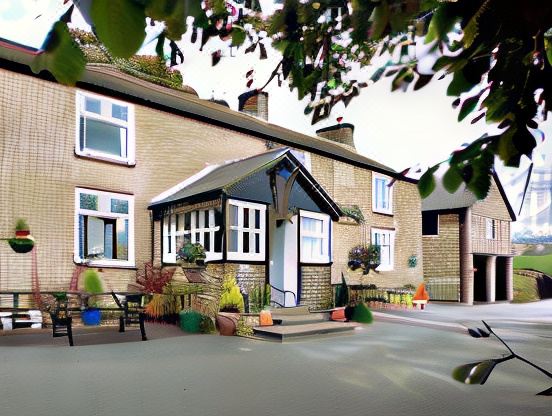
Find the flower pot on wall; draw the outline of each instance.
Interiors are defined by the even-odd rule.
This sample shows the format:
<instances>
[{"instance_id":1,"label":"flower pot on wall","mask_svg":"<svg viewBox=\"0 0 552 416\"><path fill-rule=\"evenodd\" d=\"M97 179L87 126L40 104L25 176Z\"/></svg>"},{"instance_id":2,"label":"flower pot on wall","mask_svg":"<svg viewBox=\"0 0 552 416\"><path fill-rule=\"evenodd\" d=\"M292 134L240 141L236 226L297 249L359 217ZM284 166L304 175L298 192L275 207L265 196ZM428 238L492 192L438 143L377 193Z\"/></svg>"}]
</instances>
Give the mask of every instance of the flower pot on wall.
<instances>
[{"instance_id":1,"label":"flower pot on wall","mask_svg":"<svg viewBox=\"0 0 552 416\"><path fill-rule=\"evenodd\" d=\"M84 325L92 326L96 326L100 324L101 320L101 312L99 309L95 308L88 308L81 312L81 319Z\"/></svg>"},{"instance_id":2,"label":"flower pot on wall","mask_svg":"<svg viewBox=\"0 0 552 416\"><path fill-rule=\"evenodd\" d=\"M33 249L34 245L34 241L32 239L28 238L12 238L8 240L8 242L13 251L17 253L25 253L29 252Z\"/></svg>"}]
</instances>

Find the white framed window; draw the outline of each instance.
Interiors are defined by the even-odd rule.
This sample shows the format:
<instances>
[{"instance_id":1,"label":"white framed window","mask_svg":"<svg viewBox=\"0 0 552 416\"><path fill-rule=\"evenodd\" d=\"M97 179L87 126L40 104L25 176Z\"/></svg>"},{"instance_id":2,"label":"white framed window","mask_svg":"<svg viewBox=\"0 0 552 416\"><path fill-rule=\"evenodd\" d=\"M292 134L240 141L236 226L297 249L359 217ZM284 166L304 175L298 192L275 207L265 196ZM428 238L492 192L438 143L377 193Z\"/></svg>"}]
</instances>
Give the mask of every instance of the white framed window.
<instances>
[{"instance_id":1,"label":"white framed window","mask_svg":"<svg viewBox=\"0 0 552 416\"><path fill-rule=\"evenodd\" d=\"M372 208L373 212L388 214L393 214L393 187L389 186L392 178L372 172Z\"/></svg>"},{"instance_id":2,"label":"white framed window","mask_svg":"<svg viewBox=\"0 0 552 416\"><path fill-rule=\"evenodd\" d=\"M376 271L388 271L393 270L394 266L394 247L395 231L385 229L371 228L371 244L379 247L380 254L379 265Z\"/></svg>"},{"instance_id":3,"label":"white framed window","mask_svg":"<svg viewBox=\"0 0 552 416\"><path fill-rule=\"evenodd\" d=\"M188 243L199 243L204 247L206 256L206 261L218 260L222 259L222 215L220 209L213 208L180 213L176 213L166 216L163 220L163 262L168 263L176 263L176 255L179 249Z\"/></svg>"},{"instance_id":4,"label":"white framed window","mask_svg":"<svg viewBox=\"0 0 552 416\"><path fill-rule=\"evenodd\" d=\"M266 216L266 205L235 200L229 200L227 208L227 260L242 260L265 261Z\"/></svg>"},{"instance_id":5,"label":"white framed window","mask_svg":"<svg viewBox=\"0 0 552 416\"><path fill-rule=\"evenodd\" d=\"M490 240L494 240L497 238L496 221L496 220L490 218L486 218L486 239Z\"/></svg>"},{"instance_id":6,"label":"white framed window","mask_svg":"<svg viewBox=\"0 0 552 416\"><path fill-rule=\"evenodd\" d=\"M82 188L75 188L75 224L74 259L76 263L85 263L98 266L111 266L134 267L135 263L134 254L134 196L130 195Z\"/></svg>"},{"instance_id":7,"label":"white framed window","mask_svg":"<svg viewBox=\"0 0 552 416\"><path fill-rule=\"evenodd\" d=\"M331 225L330 217L324 214L300 210L300 261L306 263L329 263L331 259L331 252L330 229Z\"/></svg>"},{"instance_id":8,"label":"white framed window","mask_svg":"<svg viewBox=\"0 0 552 416\"><path fill-rule=\"evenodd\" d=\"M131 104L87 92L78 91L76 95L76 113L77 121L75 150L78 155L110 160L131 165L135 164L134 108Z\"/></svg>"}]
</instances>

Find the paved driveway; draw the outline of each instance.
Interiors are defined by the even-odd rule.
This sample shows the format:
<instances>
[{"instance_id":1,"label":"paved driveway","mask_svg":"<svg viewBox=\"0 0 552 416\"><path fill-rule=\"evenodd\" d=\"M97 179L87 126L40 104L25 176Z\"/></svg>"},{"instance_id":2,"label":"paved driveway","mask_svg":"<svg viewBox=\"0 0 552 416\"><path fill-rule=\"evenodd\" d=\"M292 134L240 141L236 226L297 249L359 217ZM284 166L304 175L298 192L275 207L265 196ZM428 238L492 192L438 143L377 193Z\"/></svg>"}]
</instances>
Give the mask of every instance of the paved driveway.
<instances>
[{"instance_id":1,"label":"paved driveway","mask_svg":"<svg viewBox=\"0 0 552 416\"><path fill-rule=\"evenodd\" d=\"M137 333L118 334L112 333L77 335L77 347L68 348L64 339L53 340L45 334L0 337L0 411L2 416L77 415L119 416L128 415L203 415L278 415L463 415L551 415L552 399L533 395L552 384L533 369L516 362L503 363L484 386L466 386L451 379L452 367L484 358L501 356L505 349L495 340L474 339L458 332L386 322L380 320L349 335L282 344L231 337L203 335L182 335L176 327L148 326L149 342L140 342ZM511 341L516 350L551 369L552 340L529 334L512 334Z\"/></svg>"}]
</instances>

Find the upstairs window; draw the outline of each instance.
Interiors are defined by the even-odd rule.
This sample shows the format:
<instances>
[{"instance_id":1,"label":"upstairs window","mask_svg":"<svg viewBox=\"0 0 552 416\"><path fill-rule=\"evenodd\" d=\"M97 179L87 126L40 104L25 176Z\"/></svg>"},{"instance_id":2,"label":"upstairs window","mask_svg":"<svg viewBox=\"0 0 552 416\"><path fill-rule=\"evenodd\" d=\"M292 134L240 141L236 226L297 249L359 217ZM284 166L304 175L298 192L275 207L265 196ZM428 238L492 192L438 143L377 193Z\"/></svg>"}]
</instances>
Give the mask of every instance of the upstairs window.
<instances>
[{"instance_id":1,"label":"upstairs window","mask_svg":"<svg viewBox=\"0 0 552 416\"><path fill-rule=\"evenodd\" d=\"M132 195L114 193L80 188L76 188L75 197L75 262L80 263L86 262L92 265L105 266L117 266L134 267L133 217L134 199Z\"/></svg>"},{"instance_id":2,"label":"upstairs window","mask_svg":"<svg viewBox=\"0 0 552 416\"><path fill-rule=\"evenodd\" d=\"M100 96L86 93L77 92L77 130L76 151L78 155L110 160L126 164L134 164L134 109L132 105Z\"/></svg>"},{"instance_id":3,"label":"upstairs window","mask_svg":"<svg viewBox=\"0 0 552 416\"><path fill-rule=\"evenodd\" d=\"M301 211L300 216L300 239L301 243L300 250L300 254L301 262L310 263L330 263L330 220L329 215L305 211Z\"/></svg>"},{"instance_id":4,"label":"upstairs window","mask_svg":"<svg viewBox=\"0 0 552 416\"><path fill-rule=\"evenodd\" d=\"M229 200L228 204L227 241L227 259L232 260L240 260L265 261L266 211L266 205L234 200Z\"/></svg>"},{"instance_id":5,"label":"upstairs window","mask_svg":"<svg viewBox=\"0 0 552 416\"><path fill-rule=\"evenodd\" d=\"M392 186L389 186L391 182L391 178L381 175L374 173L372 175L372 208L373 212L388 214L393 214L392 201Z\"/></svg>"},{"instance_id":6,"label":"upstairs window","mask_svg":"<svg viewBox=\"0 0 552 416\"><path fill-rule=\"evenodd\" d=\"M188 243L199 243L204 247L206 255L206 261L218 260L222 259L222 214L220 208L213 208L188 212L172 214L164 218L163 225L163 261L166 263L176 263L176 255L179 249Z\"/></svg>"},{"instance_id":7,"label":"upstairs window","mask_svg":"<svg viewBox=\"0 0 552 416\"><path fill-rule=\"evenodd\" d=\"M391 230L372 228L371 233L371 244L379 247L380 254L379 265L376 270L381 271L388 271L393 270L394 264L394 243L395 231Z\"/></svg>"},{"instance_id":8,"label":"upstairs window","mask_svg":"<svg viewBox=\"0 0 552 416\"><path fill-rule=\"evenodd\" d=\"M494 240L497 238L496 221L496 220L488 218L486 218L486 239L490 240Z\"/></svg>"},{"instance_id":9,"label":"upstairs window","mask_svg":"<svg viewBox=\"0 0 552 416\"><path fill-rule=\"evenodd\" d=\"M422 236L439 236L439 213L432 211L423 211L422 214Z\"/></svg>"}]
</instances>

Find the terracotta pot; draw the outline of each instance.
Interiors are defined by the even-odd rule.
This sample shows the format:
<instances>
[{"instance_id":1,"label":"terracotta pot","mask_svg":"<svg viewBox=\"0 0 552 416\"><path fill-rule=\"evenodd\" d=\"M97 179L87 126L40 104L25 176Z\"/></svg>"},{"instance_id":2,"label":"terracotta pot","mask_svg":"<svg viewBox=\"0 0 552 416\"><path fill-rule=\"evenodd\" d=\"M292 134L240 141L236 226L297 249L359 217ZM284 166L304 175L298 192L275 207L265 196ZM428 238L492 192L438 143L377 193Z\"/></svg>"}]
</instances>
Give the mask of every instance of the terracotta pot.
<instances>
[{"instance_id":1,"label":"terracotta pot","mask_svg":"<svg viewBox=\"0 0 552 416\"><path fill-rule=\"evenodd\" d=\"M220 312L216 317L216 326L219 331L220 335L226 336L230 336L235 335L238 320L240 315L235 313L230 313Z\"/></svg>"},{"instance_id":2,"label":"terracotta pot","mask_svg":"<svg viewBox=\"0 0 552 416\"><path fill-rule=\"evenodd\" d=\"M24 238L31 234L29 230L16 230L15 232L16 238Z\"/></svg>"}]
</instances>

